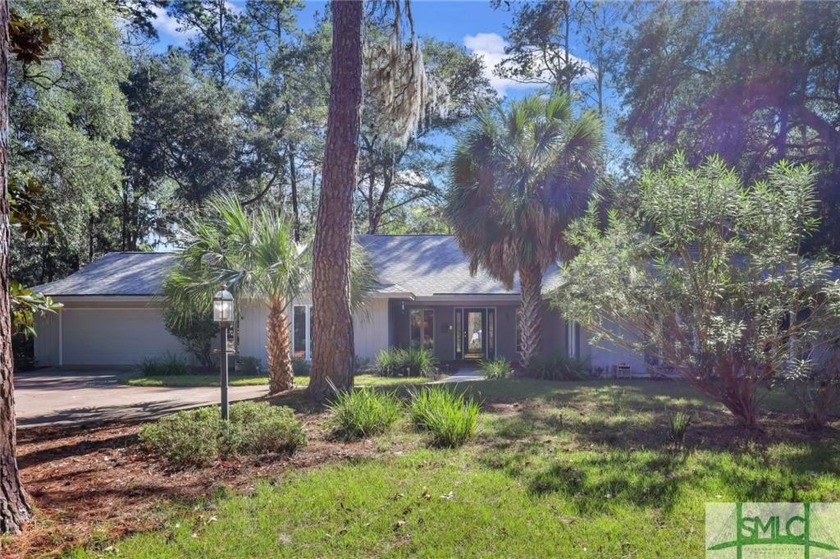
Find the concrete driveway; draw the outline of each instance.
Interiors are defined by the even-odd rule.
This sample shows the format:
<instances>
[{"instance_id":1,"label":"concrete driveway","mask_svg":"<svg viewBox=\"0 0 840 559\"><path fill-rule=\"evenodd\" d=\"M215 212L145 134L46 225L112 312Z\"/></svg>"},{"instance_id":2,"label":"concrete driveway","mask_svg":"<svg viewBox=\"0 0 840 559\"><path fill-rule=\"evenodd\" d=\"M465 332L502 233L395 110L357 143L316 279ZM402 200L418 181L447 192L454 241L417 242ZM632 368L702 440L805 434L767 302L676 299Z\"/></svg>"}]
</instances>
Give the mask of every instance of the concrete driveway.
<instances>
[{"instance_id":1,"label":"concrete driveway","mask_svg":"<svg viewBox=\"0 0 840 559\"><path fill-rule=\"evenodd\" d=\"M121 380L137 373L85 372L46 370L40 371L17 373L14 380L17 424L19 428L48 425L98 423L107 421L155 418L182 409L204 404L219 403L221 390L217 387L191 387L175 388L153 387L134 387L120 384ZM267 395L267 386L230 387L230 401L255 398Z\"/></svg>"}]
</instances>

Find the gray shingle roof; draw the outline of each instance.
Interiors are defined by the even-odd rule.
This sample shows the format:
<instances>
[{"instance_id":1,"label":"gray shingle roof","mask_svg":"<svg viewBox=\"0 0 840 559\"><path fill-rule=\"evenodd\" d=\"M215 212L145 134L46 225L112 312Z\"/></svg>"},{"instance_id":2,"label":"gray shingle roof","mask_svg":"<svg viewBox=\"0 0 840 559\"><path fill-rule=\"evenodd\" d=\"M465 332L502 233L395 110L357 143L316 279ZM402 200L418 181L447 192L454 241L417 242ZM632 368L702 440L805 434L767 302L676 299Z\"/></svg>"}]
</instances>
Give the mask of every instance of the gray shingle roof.
<instances>
[{"instance_id":1,"label":"gray shingle roof","mask_svg":"<svg viewBox=\"0 0 840 559\"><path fill-rule=\"evenodd\" d=\"M52 296L148 296L157 294L166 275L176 261L177 253L125 252L116 252L104 255L68 277L32 288L37 292Z\"/></svg>"},{"instance_id":2,"label":"gray shingle roof","mask_svg":"<svg viewBox=\"0 0 840 559\"><path fill-rule=\"evenodd\" d=\"M460 249L454 237L446 235L360 235L358 239L366 249L378 276L380 293L398 295L408 292L420 297L438 295L495 295L519 293L518 279L511 290L481 270L473 277L469 272L469 259ZM36 287L33 290L53 296L147 296L157 294L167 273L176 261L177 253L157 253L117 252L102 256L77 272L63 279ZM560 280L555 267L545 275L544 290L548 290Z\"/></svg>"},{"instance_id":3,"label":"gray shingle roof","mask_svg":"<svg viewBox=\"0 0 840 559\"><path fill-rule=\"evenodd\" d=\"M481 270L473 277L469 272L469 257L462 252L455 238L449 235L359 235L358 240L365 248L377 273L382 292L394 285L403 287L417 296L450 295L494 295L519 293L519 283L517 278L511 290L507 290L502 283ZM554 285L558 275L555 266L546 275L544 285L545 290Z\"/></svg>"}]
</instances>

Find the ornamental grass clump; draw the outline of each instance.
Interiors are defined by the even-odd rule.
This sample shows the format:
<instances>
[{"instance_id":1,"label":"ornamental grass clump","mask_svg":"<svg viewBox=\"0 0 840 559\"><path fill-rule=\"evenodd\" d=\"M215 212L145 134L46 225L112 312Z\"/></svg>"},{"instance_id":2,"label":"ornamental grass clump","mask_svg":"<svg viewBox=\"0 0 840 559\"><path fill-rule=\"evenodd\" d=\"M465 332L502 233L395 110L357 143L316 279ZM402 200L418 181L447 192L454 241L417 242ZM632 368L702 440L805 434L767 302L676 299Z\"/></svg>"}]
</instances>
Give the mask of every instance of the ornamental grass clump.
<instances>
[{"instance_id":1,"label":"ornamental grass clump","mask_svg":"<svg viewBox=\"0 0 840 559\"><path fill-rule=\"evenodd\" d=\"M409 409L412 422L417 429L431 434L431 445L439 447L457 447L463 444L475 434L480 406L477 402L465 398L464 393L457 393L439 386L415 391L411 393L411 401Z\"/></svg>"},{"instance_id":2,"label":"ornamental grass clump","mask_svg":"<svg viewBox=\"0 0 840 559\"><path fill-rule=\"evenodd\" d=\"M392 348L380 351L376 359L375 368L376 374L386 377L434 377L437 372L438 361L431 350L425 348L411 349Z\"/></svg>"},{"instance_id":3,"label":"ornamental grass clump","mask_svg":"<svg viewBox=\"0 0 840 559\"><path fill-rule=\"evenodd\" d=\"M328 422L333 437L345 440L352 440L365 438L385 432L396 422L400 415L402 406L400 401L393 392L382 392L369 388L359 388L346 391L338 391L333 398L327 405L330 415Z\"/></svg>"},{"instance_id":4,"label":"ornamental grass clump","mask_svg":"<svg viewBox=\"0 0 840 559\"><path fill-rule=\"evenodd\" d=\"M509 377L513 371L511 363L507 359L499 358L499 359L483 361L479 368L480 372L488 379L503 379Z\"/></svg>"}]
</instances>

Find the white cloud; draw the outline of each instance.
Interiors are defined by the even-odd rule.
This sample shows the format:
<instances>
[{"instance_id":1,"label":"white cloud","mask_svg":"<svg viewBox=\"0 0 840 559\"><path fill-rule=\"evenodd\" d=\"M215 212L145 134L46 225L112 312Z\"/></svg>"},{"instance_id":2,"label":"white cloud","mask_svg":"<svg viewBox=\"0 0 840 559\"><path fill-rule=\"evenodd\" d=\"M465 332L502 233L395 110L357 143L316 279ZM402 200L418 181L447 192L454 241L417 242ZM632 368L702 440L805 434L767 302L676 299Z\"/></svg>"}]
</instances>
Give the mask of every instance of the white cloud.
<instances>
[{"instance_id":1,"label":"white cloud","mask_svg":"<svg viewBox=\"0 0 840 559\"><path fill-rule=\"evenodd\" d=\"M182 43L196 34L196 30L190 30L180 31L181 26L176 20L168 14L164 8L155 6L151 8L155 15L153 24L158 33L165 42L176 44Z\"/></svg>"},{"instance_id":2,"label":"white cloud","mask_svg":"<svg viewBox=\"0 0 840 559\"><path fill-rule=\"evenodd\" d=\"M500 96L505 96L508 89L532 89L537 86L533 84L522 83L495 75L493 71L506 55L504 51L507 44L503 37L495 33L476 33L478 34L465 36L463 41L465 46L470 52L479 56L483 59L485 67L485 75L489 80L492 87L497 91ZM590 63L578 57L571 55L573 60L588 69L580 79L592 79L592 67Z\"/></svg>"}]
</instances>

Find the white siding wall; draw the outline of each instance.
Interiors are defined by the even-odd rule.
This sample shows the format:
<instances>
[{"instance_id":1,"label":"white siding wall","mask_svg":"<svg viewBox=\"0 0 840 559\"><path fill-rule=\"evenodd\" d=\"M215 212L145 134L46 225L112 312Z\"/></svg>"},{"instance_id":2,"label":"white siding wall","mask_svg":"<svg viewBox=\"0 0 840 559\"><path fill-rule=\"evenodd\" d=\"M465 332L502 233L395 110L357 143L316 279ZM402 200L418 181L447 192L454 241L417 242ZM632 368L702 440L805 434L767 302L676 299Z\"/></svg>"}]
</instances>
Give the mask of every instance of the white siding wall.
<instances>
[{"instance_id":1,"label":"white siding wall","mask_svg":"<svg viewBox=\"0 0 840 559\"><path fill-rule=\"evenodd\" d=\"M359 358L374 359L380 350L387 348L388 338L388 301L384 299L376 299L369 302L365 310L354 314L354 329L355 353ZM259 358L264 366L267 362L266 349L266 322L268 311L267 305L257 301L251 301L244 304L241 309L242 319L240 326L240 354L244 356L251 356ZM307 305L311 304L308 296L294 300L294 305ZM291 305L287 311L288 322L291 334L293 310Z\"/></svg>"},{"instance_id":2,"label":"white siding wall","mask_svg":"<svg viewBox=\"0 0 840 559\"><path fill-rule=\"evenodd\" d=\"M49 313L43 316L36 315L35 320L35 327L37 335L34 340L34 350L37 366L58 366L62 363L59 362L59 322L61 319L58 313L63 312L61 310L55 313Z\"/></svg>"},{"instance_id":3,"label":"white siding wall","mask_svg":"<svg viewBox=\"0 0 840 559\"><path fill-rule=\"evenodd\" d=\"M354 344L356 356L361 359L367 359L373 361L381 349L387 349L389 328L388 321L388 299L373 299L367 304L365 309L354 314Z\"/></svg>"},{"instance_id":4,"label":"white siding wall","mask_svg":"<svg viewBox=\"0 0 840 559\"><path fill-rule=\"evenodd\" d=\"M603 367L607 374L612 374L613 370L613 366L623 363L629 364L634 375L639 375L647 373L647 368L643 354L641 354L616 345L606 340L601 340L596 346L590 344L591 365L593 369L599 367ZM613 325L611 328L612 331L619 333L621 329L617 326ZM586 332L586 341L590 340L590 334Z\"/></svg>"},{"instance_id":5,"label":"white siding wall","mask_svg":"<svg viewBox=\"0 0 840 559\"><path fill-rule=\"evenodd\" d=\"M264 304L259 301L250 301L242 305L241 311L242 319L240 323L240 331L239 335L240 345L239 351L241 356L257 357L261 361L261 365L264 369L267 363L266 344L267 338L266 327L266 323L268 312L267 304Z\"/></svg>"},{"instance_id":6,"label":"white siding wall","mask_svg":"<svg viewBox=\"0 0 840 559\"><path fill-rule=\"evenodd\" d=\"M35 341L35 354L41 366L129 366L138 364L146 358L159 357L168 352L175 353L193 361L185 352L179 340L166 331L160 309L141 303L128 303L115 307L116 302L101 303L87 302L69 304L61 312L63 316L53 315L38 318L37 326L38 336ZM388 301L384 299L370 300L365 310L354 315L355 353L360 358L374 360L379 351L388 347ZM266 331L267 305L256 300L243 304L240 328L240 355L256 357L266 364ZM309 304L309 297L302 297L294 304ZM288 311L290 329L292 312L291 305ZM63 336L59 341L59 319ZM59 359L63 353L63 364Z\"/></svg>"},{"instance_id":7,"label":"white siding wall","mask_svg":"<svg viewBox=\"0 0 840 559\"><path fill-rule=\"evenodd\" d=\"M90 308L66 308L62 310L63 354L63 365L67 367L80 366L123 365L135 365L147 358L157 358L168 352L180 355L188 359L181 343L166 330L160 310L156 308L143 307L133 308Z\"/></svg>"}]
</instances>

